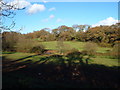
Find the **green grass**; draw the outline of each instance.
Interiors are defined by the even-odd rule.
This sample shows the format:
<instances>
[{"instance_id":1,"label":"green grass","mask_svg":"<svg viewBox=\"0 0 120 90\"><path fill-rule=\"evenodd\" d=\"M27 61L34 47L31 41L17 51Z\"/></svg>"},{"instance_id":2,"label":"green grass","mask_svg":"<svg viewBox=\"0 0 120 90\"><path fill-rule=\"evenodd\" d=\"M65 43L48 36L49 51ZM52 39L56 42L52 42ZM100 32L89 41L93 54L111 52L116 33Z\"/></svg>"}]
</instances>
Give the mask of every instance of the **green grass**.
<instances>
[{"instance_id":1,"label":"green grass","mask_svg":"<svg viewBox=\"0 0 120 90\"><path fill-rule=\"evenodd\" d=\"M108 57L104 57L96 56L95 58L91 58L92 60L93 61L89 63L94 64L100 64L108 66L119 66L118 63L118 59L112 59Z\"/></svg>"},{"instance_id":2,"label":"green grass","mask_svg":"<svg viewBox=\"0 0 120 90\"><path fill-rule=\"evenodd\" d=\"M11 59L14 60L26 57L34 54L28 53L23 53L15 52L17 53L6 54L2 54L2 56L6 56L7 59Z\"/></svg>"},{"instance_id":3,"label":"green grass","mask_svg":"<svg viewBox=\"0 0 120 90\"><path fill-rule=\"evenodd\" d=\"M57 42L55 41L50 41L48 42L40 42L47 48L45 49L49 49L53 50L57 49L56 46L57 46Z\"/></svg>"},{"instance_id":4,"label":"green grass","mask_svg":"<svg viewBox=\"0 0 120 90\"><path fill-rule=\"evenodd\" d=\"M20 52L14 53L8 52L4 52L3 51L2 56L4 56L8 59L13 60L23 59L17 62L27 61L25 60L31 60L33 63L42 59L46 59L47 56L43 55L39 55L33 56L36 54L30 53L18 53ZM116 59L111 59L110 56L95 56L95 58L91 58L92 60L93 61L89 63L96 64L100 64L108 66L118 66L118 60ZM82 51L84 49L84 45L87 43L83 42L71 41L64 41L64 44L67 44L69 49L71 48L75 48L79 50L80 51ZM38 44L42 44L41 43L47 48L45 49L56 50L57 50L57 41L51 41L47 42L38 42ZM110 50L113 48L110 48L98 47L97 52L101 53L105 53L108 51L106 50ZM53 62L57 62L54 58L53 59L49 59L49 62L48 63L52 61Z\"/></svg>"},{"instance_id":5,"label":"green grass","mask_svg":"<svg viewBox=\"0 0 120 90\"><path fill-rule=\"evenodd\" d=\"M37 61L42 61L40 62L41 64L44 60L48 60L47 64L48 63L53 62L53 63L57 63L59 61L55 59L57 58L49 58L49 59L45 57L50 57L47 55L41 55L33 56L31 55L35 55L34 54L26 53L14 53L12 54L3 54L3 56L5 56L9 61L9 59L15 61L13 60L21 59L23 59L17 62L19 62L28 61L26 60L31 60L32 64L33 63ZM108 57L97 56L93 58L92 59L91 57L92 61L91 60L89 64L99 64L107 66L120 66L118 64L118 60L116 59L112 59ZM27 57L30 56L31 56L33 57ZM64 59L66 59L65 56ZM38 62L37 64L39 64Z\"/></svg>"},{"instance_id":6,"label":"green grass","mask_svg":"<svg viewBox=\"0 0 120 90\"><path fill-rule=\"evenodd\" d=\"M83 42L71 41L64 41L64 44L66 44L70 46L67 48L75 48L81 51L83 50L86 43L87 42ZM41 42L46 48L47 49L56 50L57 49L56 45L57 47L57 41L50 41L48 42ZM102 47L98 46L97 51L97 52L101 53L105 53L113 48Z\"/></svg>"},{"instance_id":7,"label":"green grass","mask_svg":"<svg viewBox=\"0 0 120 90\"><path fill-rule=\"evenodd\" d=\"M97 52L102 53L107 53L107 52L112 50L112 48L104 47L98 47Z\"/></svg>"},{"instance_id":8,"label":"green grass","mask_svg":"<svg viewBox=\"0 0 120 90\"><path fill-rule=\"evenodd\" d=\"M82 50L84 45L86 44L84 42L80 42L70 41L65 41L62 43L67 44L71 47L68 48L75 48L79 50ZM48 42L42 42L42 44L47 48L45 49L49 49L56 50L57 49L56 45L57 47L57 41L50 41Z\"/></svg>"},{"instance_id":9,"label":"green grass","mask_svg":"<svg viewBox=\"0 0 120 90\"><path fill-rule=\"evenodd\" d=\"M14 53L7 52L7 55L5 51L5 53L0 56L2 56L6 58L7 60L12 61L18 60L20 61L16 61L19 62L21 62L29 60L33 61L31 62L33 63L40 60L41 59L45 57L44 55L37 55L33 53L22 53L18 52ZM22 59L20 60L18 59Z\"/></svg>"}]
</instances>

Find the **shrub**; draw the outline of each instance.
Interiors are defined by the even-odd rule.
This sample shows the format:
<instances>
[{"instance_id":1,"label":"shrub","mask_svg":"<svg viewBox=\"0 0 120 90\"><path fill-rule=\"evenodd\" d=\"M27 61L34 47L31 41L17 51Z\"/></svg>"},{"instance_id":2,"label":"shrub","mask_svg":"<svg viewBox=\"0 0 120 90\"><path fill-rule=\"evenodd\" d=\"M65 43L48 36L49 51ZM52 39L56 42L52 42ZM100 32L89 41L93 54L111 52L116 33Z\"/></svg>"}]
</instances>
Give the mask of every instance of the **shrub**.
<instances>
[{"instance_id":1,"label":"shrub","mask_svg":"<svg viewBox=\"0 0 120 90\"><path fill-rule=\"evenodd\" d=\"M66 56L70 58L71 59L77 59L82 56L82 53L77 50L73 50L69 52L69 54L68 52Z\"/></svg>"},{"instance_id":2,"label":"shrub","mask_svg":"<svg viewBox=\"0 0 120 90\"><path fill-rule=\"evenodd\" d=\"M31 39L27 39L24 37L20 37L18 40L16 47L17 51L20 52L30 52L30 49L34 47L35 45L35 41Z\"/></svg>"},{"instance_id":3,"label":"shrub","mask_svg":"<svg viewBox=\"0 0 120 90\"><path fill-rule=\"evenodd\" d=\"M102 42L98 44L100 45L98 46L105 47L111 47L113 45L108 43Z\"/></svg>"},{"instance_id":4,"label":"shrub","mask_svg":"<svg viewBox=\"0 0 120 90\"><path fill-rule=\"evenodd\" d=\"M58 50L58 51L60 54L64 54L70 50L71 48L71 46L67 44L64 44L63 41L58 41L57 44L57 46L56 46Z\"/></svg>"},{"instance_id":5,"label":"shrub","mask_svg":"<svg viewBox=\"0 0 120 90\"><path fill-rule=\"evenodd\" d=\"M18 52L22 52L35 53L40 54L44 52L45 50L44 46L42 45L38 45L35 40L29 39L27 39L23 36L19 38L16 46Z\"/></svg>"},{"instance_id":6,"label":"shrub","mask_svg":"<svg viewBox=\"0 0 120 90\"><path fill-rule=\"evenodd\" d=\"M35 46L30 49L30 52L33 53L41 54L45 52L46 51L43 45L38 45L40 46Z\"/></svg>"},{"instance_id":7,"label":"shrub","mask_svg":"<svg viewBox=\"0 0 120 90\"><path fill-rule=\"evenodd\" d=\"M96 52L97 48L97 44L91 42L87 42L85 46L83 52L82 50L83 54L85 54L90 56L94 56Z\"/></svg>"},{"instance_id":8,"label":"shrub","mask_svg":"<svg viewBox=\"0 0 120 90\"><path fill-rule=\"evenodd\" d=\"M11 42L8 42L4 40L2 42L2 50L5 51L15 51L15 47L14 46L15 44Z\"/></svg>"},{"instance_id":9,"label":"shrub","mask_svg":"<svg viewBox=\"0 0 120 90\"><path fill-rule=\"evenodd\" d=\"M79 52L79 50L75 48L69 48L69 50L67 50L66 54L74 52Z\"/></svg>"},{"instance_id":10,"label":"shrub","mask_svg":"<svg viewBox=\"0 0 120 90\"><path fill-rule=\"evenodd\" d=\"M114 44L112 51L110 52L110 56L114 57L112 58L120 59L120 43L119 43L115 45Z\"/></svg>"},{"instance_id":11,"label":"shrub","mask_svg":"<svg viewBox=\"0 0 120 90\"><path fill-rule=\"evenodd\" d=\"M19 35L18 33L14 32L3 32L2 35L2 50L5 51L15 51L15 46L17 42Z\"/></svg>"}]
</instances>

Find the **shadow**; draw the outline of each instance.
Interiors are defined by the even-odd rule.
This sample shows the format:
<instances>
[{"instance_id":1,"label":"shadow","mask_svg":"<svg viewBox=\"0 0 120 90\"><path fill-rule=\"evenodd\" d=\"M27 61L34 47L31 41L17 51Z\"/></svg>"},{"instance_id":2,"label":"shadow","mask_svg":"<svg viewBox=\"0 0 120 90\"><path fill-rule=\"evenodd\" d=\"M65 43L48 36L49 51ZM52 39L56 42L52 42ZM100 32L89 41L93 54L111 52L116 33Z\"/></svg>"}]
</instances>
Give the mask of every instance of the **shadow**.
<instances>
[{"instance_id":1,"label":"shadow","mask_svg":"<svg viewBox=\"0 0 120 90\"><path fill-rule=\"evenodd\" d=\"M29 63L29 66L31 62L32 64L32 60L25 60L27 61L23 61L18 63L13 63L8 65L4 65L3 63L3 69L6 68L10 68L8 67L12 68L10 67L14 68L24 65L28 65Z\"/></svg>"},{"instance_id":2,"label":"shadow","mask_svg":"<svg viewBox=\"0 0 120 90\"><path fill-rule=\"evenodd\" d=\"M84 63L80 52L74 52L65 56L61 55L53 55L44 57L37 61L33 63L31 60L23 61L25 62L20 62L14 65L11 65L9 68L11 67L16 68L17 65L17 67L24 66L23 68L19 68L11 71L3 71L3 89L6 88L118 88L118 79L119 75L118 68L120 67L109 67L102 65L94 64L90 64ZM76 64L74 61L79 59L79 63Z\"/></svg>"},{"instance_id":3,"label":"shadow","mask_svg":"<svg viewBox=\"0 0 120 90\"><path fill-rule=\"evenodd\" d=\"M84 64L83 60L83 56L81 52L75 51L76 52L71 52L66 55L66 56L68 59L68 66L71 67L73 63L74 65L75 63L73 62L78 60L80 62L78 63L82 65L83 64Z\"/></svg>"},{"instance_id":4,"label":"shadow","mask_svg":"<svg viewBox=\"0 0 120 90\"><path fill-rule=\"evenodd\" d=\"M40 55L41 54L36 54L38 55L33 55L22 58L15 60L7 60L7 62L2 62L6 64L14 63L18 61L19 61L32 57ZM3 61L7 59L3 57L2 57Z\"/></svg>"},{"instance_id":5,"label":"shadow","mask_svg":"<svg viewBox=\"0 0 120 90\"><path fill-rule=\"evenodd\" d=\"M2 71L4 72L8 72L16 70L27 67L30 65L31 65L32 61L33 60L29 60L31 59L25 61L17 62L14 63L10 62L11 60L6 58L5 56L2 56Z\"/></svg>"}]
</instances>

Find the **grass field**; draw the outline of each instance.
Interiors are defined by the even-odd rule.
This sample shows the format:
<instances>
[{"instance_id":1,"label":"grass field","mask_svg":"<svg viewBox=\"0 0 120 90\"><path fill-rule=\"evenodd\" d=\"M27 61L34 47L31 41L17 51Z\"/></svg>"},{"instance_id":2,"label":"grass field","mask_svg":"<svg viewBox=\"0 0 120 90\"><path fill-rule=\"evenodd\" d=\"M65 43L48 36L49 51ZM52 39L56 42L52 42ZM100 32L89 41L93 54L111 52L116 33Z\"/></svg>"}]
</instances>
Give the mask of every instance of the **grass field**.
<instances>
[{"instance_id":1,"label":"grass field","mask_svg":"<svg viewBox=\"0 0 120 90\"><path fill-rule=\"evenodd\" d=\"M38 55L27 53L17 53L5 54L4 52L3 57L5 57L3 60L3 87L5 88L7 87L12 88L10 87L19 88L30 88L55 87L83 87L87 88L92 87L115 87L115 86L117 82L117 70L115 66L118 66L117 60L115 59L111 59L104 57L98 57L92 58L92 62L91 62L87 65L80 67L78 67L79 72L78 73L76 72L74 66L72 70L69 68L64 67L63 63L60 61L64 60L59 57L54 57L54 55ZM96 83L92 82L94 80ZM62 58L66 59L65 57ZM63 65L63 66L61 66L59 65ZM72 80L70 79L71 77L72 79ZM114 81L114 86L113 84ZM97 83L97 85L95 84ZM92 83L89 83L90 82Z\"/></svg>"},{"instance_id":2,"label":"grass field","mask_svg":"<svg viewBox=\"0 0 120 90\"><path fill-rule=\"evenodd\" d=\"M8 59L13 60L15 60L23 58L21 61L24 61L29 59L33 62L40 60L41 56L42 58L48 56L46 55L36 55L33 53L18 53L20 52L13 53L7 52L3 52L2 56L4 56ZM95 56L90 63L99 64L105 65L108 66L118 66L118 60L116 59L112 59L108 56ZM68 44L70 46L67 48L75 48L79 50L80 51L82 51L84 48L85 43L83 42L69 41L65 41L64 44ZM56 41L52 41L50 42L41 42L45 47L46 49L55 50L57 49L56 45L57 47L57 42ZM113 48L110 48L98 47L97 52L104 53L108 52L107 51L107 50L111 50ZM54 59L53 61L55 61ZM30 56L32 57L29 57ZM25 58L26 57L28 58Z\"/></svg>"},{"instance_id":3,"label":"grass field","mask_svg":"<svg viewBox=\"0 0 120 90\"><path fill-rule=\"evenodd\" d=\"M87 42L83 42L71 41L64 41L64 44L68 44L70 46L67 48L75 48L81 51L83 50L86 43ZM56 50L57 49L56 45L57 47L57 42L55 41L50 41L48 42L42 42L42 43L46 48L47 49ZM97 52L104 53L105 53L113 48L101 47L98 46L97 48Z\"/></svg>"},{"instance_id":4,"label":"grass field","mask_svg":"<svg viewBox=\"0 0 120 90\"><path fill-rule=\"evenodd\" d=\"M81 87L85 88L96 87L118 87L117 85L118 75L117 68L119 67L117 59L113 59L109 57L111 56L101 56L97 55L93 57L89 58L92 60L90 60L87 65L86 62L83 66L79 61L79 59L74 61L73 62L71 67L70 64L71 59L68 57L64 55L60 55L54 52L54 53L49 54L43 53L45 54L40 55L33 53L7 52L3 52L0 56L0 57L4 58L2 60L3 65L2 69L3 73L3 87L6 88L6 87L11 88L11 87L18 88L44 88L49 87L47 88L58 87ZM71 46L67 48L73 47L71 48L76 48L81 51L83 48L85 44L86 43L80 42L63 42ZM56 42L42 42L43 45L45 45L46 49L54 50L58 49L56 47ZM113 48L106 48L98 47L98 51L96 52L105 53L107 52L107 50L111 50ZM85 62L85 58L83 58L84 63Z\"/></svg>"},{"instance_id":5,"label":"grass field","mask_svg":"<svg viewBox=\"0 0 120 90\"><path fill-rule=\"evenodd\" d=\"M6 59L10 61L13 60L11 61L18 60L20 61L17 62L23 62L24 61L31 60L32 64L33 63L40 60L41 58L45 58L51 55L36 55L33 53L34 54L30 53L18 53L20 52L15 53L11 53L5 52L7 53L3 53L2 56L6 58ZM96 56L90 59L92 60L88 63L93 64L99 64L107 66L118 66L118 60L116 59L112 59L108 56ZM49 59L50 63L52 60L52 62L56 62L55 58ZM49 49L51 49L49 45L47 44L45 45L49 47ZM106 49L101 49L104 50ZM20 58L21 60L19 60Z\"/></svg>"}]
</instances>

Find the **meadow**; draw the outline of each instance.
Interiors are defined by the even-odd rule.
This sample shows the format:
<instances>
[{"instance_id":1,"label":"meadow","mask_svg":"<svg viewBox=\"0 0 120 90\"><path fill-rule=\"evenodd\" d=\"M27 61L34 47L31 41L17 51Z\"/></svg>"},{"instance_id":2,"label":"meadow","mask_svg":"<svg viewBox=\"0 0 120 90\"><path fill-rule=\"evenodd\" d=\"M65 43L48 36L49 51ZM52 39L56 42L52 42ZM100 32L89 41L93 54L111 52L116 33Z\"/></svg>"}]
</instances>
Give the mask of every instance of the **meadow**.
<instances>
[{"instance_id":1,"label":"meadow","mask_svg":"<svg viewBox=\"0 0 120 90\"><path fill-rule=\"evenodd\" d=\"M86 43L86 42L72 41L65 41L62 43L67 44L70 46L67 48L75 48L79 50L80 51L82 51L83 50ZM56 45L57 47L57 41L51 41L47 42L42 42L42 43L46 48L47 49L56 50L57 49ZM98 52L102 53L106 53L107 51L112 50L112 48L104 47L102 47L98 46L97 51Z\"/></svg>"},{"instance_id":2,"label":"meadow","mask_svg":"<svg viewBox=\"0 0 120 90\"><path fill-rule=\"evenodd\" d=\"M33 88L119 88L118 80L119 78L119 74L118 70L120 67L119 63L120 55L120 37L119 33L120 29L120 22L118 22L118 18L115 14L118 3L91 3L79 3L77 2L73 3L69 2L65 3L61 2L50 2L43 0L40 2L35 2L24 0L0 0L1 9L0 16L2 16L1 20L0 31L1 45L0 52L0 56L2 63L0 66L2 66L2 70L0 70L2 73L2 89L15 88L28 88L26 89Z\"/></svg>"},{"instance_id":3,"label":"meadow","mask_svg":"<svg viewBox=\"0 0 120 90\"><path fill-rule=\"evenodd\" d=\"M24 58L26 59L24 59L19 62L24 61L30 59L32 60L32 62L38 61L41 57L46 57L51 55L58 54L57 52L54 52L48 55L49 54L38 55L34 54L36 53L28 53L14 52L16 53L3 52L2 56L4 56L8 59L13 60L22 59L20 58ZM90 58L93 59L89 62L92 64L94 63L95 64L100 64L108 66L118 66L118 59L114 59L112 58L108 55L95 55L97 56ZM69 41L65 41L64 44L68 44L70 46L67 48L75 48L79 50L80 51L82 51L84 48L84 46L86 42ZM57 44L57 41L50 41L48 42L42 42L42 43L45 47L46 49L54 51L57 51L57 46L56 48ZM102 47L98 46L97 49L96 53L97 52L99 53L103 53L103 54L108 52L108 51L112 50L112 48ZM33 56L31 55L35 55L37 56ZM30 56L31 56L33 57L29 57ZM26 57L27 57L29 58L25 58ZM53 61L55 61L54 59Z\"/></svg>"},{"instance_id":4,"label":"meadow","mask_svg":"<svg viewBox=\"0 0 120 90\"><path fill-rule=\"evenodd\" d=\"M58 52L57 45L57 41L51 41L47 42L36 42L38 45L41 44L49 51L51 52L49 53L45 52L47 53L39 54L33 53L13 52L2 52L1 56L3 61L3 87L6 88L13 88L11 87L18 88L45 88L50 87L48 88L59 87L64 87L68 88L70 87L74 88L79 87L87 88L96 87L117 87L117 80L116 76L118 72L116 71L119 66L118 63L118 59L111 58L108 54L104 54L113 49L111 48L102 47L98 46L97 49L97 54L93 57L90 58L87 64L86 63L86 56L82 58L83 62L83 65L80 61L81 59L77 56L77 57L75 56L79 53L73 53L70 55L62 55ZM84 44L85 46L86 42L69 41L65 41L62 43L67 44L68 48L68 49L75 48L79 50L80 53L84 48Z\"/></svg>"}]
</instances>

